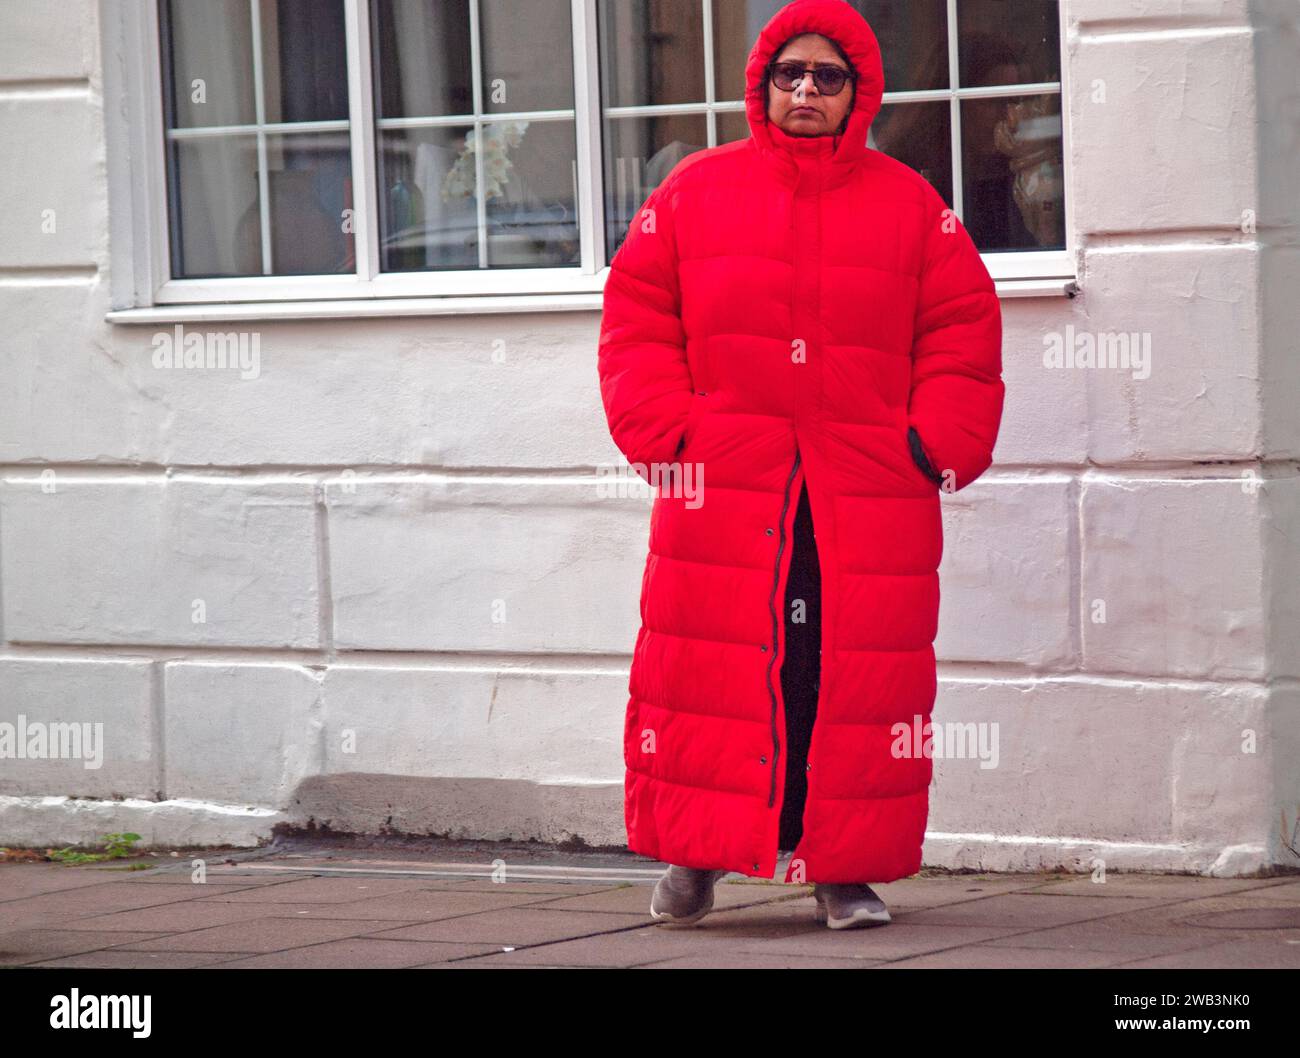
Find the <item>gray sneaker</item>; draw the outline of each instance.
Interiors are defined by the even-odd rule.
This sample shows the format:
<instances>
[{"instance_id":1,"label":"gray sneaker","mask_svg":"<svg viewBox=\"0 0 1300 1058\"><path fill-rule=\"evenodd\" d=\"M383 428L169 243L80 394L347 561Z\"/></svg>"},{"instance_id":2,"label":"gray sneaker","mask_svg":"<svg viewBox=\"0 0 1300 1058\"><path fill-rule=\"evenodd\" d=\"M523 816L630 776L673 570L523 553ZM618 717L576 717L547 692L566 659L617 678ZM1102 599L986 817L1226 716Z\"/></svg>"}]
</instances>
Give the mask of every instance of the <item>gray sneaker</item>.
<instances>
[{"instance_id":1,"label":"gray sneaker","mask_svg":"<svg viewBox=\"0 0 1300 1058\"><path fill-rule=\"evenodd\" d=\"M653 919L668 925L679 926L693 925L712 910L714 898L714 887L718 879L731 872L727 870L708 870L671 865L656 884L652 896L650 910Z\"/></svg>"},{"instance_id":2,"label":"gray sneaker","mask_svg":"<svg viewBox=\"0 0 1300 1058\"><path fill-rule=\"evenodd\" d=\"M814 887L814 896L817 901L815 919L833 929L842 929L881 925L891 922L891 917L883 901L865 884L816 883Z\"/></svg>"}]
</instances>

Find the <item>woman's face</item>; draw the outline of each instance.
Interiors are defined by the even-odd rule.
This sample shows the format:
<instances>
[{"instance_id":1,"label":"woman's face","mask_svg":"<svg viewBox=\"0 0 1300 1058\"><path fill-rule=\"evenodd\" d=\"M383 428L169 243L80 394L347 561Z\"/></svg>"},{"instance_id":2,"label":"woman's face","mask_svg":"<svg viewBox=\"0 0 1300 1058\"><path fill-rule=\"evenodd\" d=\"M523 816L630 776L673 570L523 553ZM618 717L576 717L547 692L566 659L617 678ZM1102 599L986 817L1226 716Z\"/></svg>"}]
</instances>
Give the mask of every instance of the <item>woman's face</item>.
<instances>
[{"instance_id":1,"label":"woman's face","mask_svg":"<svg viewBox=\"0 0 1300 1058\"><path fill-rule=\"evenodd\" d=\"M854 86L848 82L835 96L825 96L820 93L810 72L792 91L782 91L773 84L768 85L768 120L790 135L799 136L819 136L836 134L853 104ZM777 62L795 62L805 66L831 64L845 70L850 70L829 40L822 35L809 33L793 38L776 57Z\"/></svg>"}]
</instances>

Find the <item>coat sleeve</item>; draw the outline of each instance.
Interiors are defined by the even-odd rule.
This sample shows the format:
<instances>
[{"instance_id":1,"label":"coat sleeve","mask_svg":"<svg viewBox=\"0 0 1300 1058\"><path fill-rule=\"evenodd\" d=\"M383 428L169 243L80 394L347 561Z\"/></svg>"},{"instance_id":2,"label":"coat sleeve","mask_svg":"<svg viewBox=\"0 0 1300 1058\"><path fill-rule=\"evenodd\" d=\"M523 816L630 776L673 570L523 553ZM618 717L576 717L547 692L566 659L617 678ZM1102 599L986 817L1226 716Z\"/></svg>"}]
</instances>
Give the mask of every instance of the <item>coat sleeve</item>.
<instances>
[{"instance_id":1,"label":"coat sleeve","mask_svg":"<svg viewBox=\"0 0 1300 1058\"><path fill-rule=\"evenodd\" d=\"M646 479L649 466L671 462L676 456L694 404L693 383L688 364L681 308L678 257L668 178L654 190L632 220L626 238L613 259L605 285L598 348L598 370L602 400L612 440L640 475Z\"/></svg>"},{"instance_id":2,"label":"coat sleeve","mask_svg":"<svg viewBox=\"0 0 1300 1058\"><path fill-rule=\"evenodd\" d=\"M1005 387L1001 377L1001 310L994 283L966 229L932 188L926 187L927 219L914 328L911 381L908 416L909 440L915 460L945 491L957 491L974 481L989 467L1001 420Z\"/></svg>"}]
</instances>

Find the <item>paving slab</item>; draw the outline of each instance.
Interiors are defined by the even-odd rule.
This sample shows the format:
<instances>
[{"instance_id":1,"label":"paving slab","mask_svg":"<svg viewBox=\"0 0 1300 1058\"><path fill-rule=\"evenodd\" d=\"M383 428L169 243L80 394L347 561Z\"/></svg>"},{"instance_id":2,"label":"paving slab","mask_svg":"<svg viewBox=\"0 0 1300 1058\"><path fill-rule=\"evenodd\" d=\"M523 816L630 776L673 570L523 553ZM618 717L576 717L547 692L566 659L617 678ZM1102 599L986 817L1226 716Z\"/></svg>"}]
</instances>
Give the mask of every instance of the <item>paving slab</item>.
<instances>
[{"instance_id":1,"label":"paving slab","mask_svg":"<svg viewBox=\"0 0 1300 1058\"><path fill-rule=\"evenodd\" d=\"M646 969L863 969L882 965L879 961L865 958L836 958L739 952L734 954L685 956L640 965Z\"/></svg>"},{"instance_id":2,"label":"paving slab","mask_svg":"<svg viewBox=\"0 0 1300 1058\"><path fill-rule=\"evenodd\" d=\"M51 864L0 863L0 901L4 901L100 884L108 880L117 880L121 875L102 872L91 873L84 867L67 866ZM136 877L145 872L130 872Z\"/></svg>"},{"instance_id":3,"label":"paving slab","mask_svg":"<svg viewBox=\"0 0 1300 1058\"><path fill-rule=\"evenodd\" d=\"M175 952L135 952L112 948L74 955L25 965L40 968L96 969L187 969L205 966L230 958L226 953Z\"/></svg>"},{"instance_id":4,"label":"paving slab","mask_svg":"<svg viewBox=\"0 0 1300 1058\"><path fill-rule=\"evenodd\" d=\"M513 951L474 957L447 965L476 968L480 966L507 967L534 965L575 967L627 968L690 954L718 958L725 954L725 949L709 931L698 929L665 929L655 924L612 934L602 934L519 948Z\"/></svg>"},{"instance_id":5,"label":"paving slab","mask_svg":"<svg viewBox=\"0 0 1300 1058\"><path fill-rule=\"evenodd\" d=\"M211 894L211 890L187 883L144 885L127 882L114 882L43 893L0 903L0 922L5 929L14 928L24 920L31 925L65 924L80 919L122 911L155 907L192 900ZM230 895L234 890L230 889L224 895Z\"/></svg>"},{"instance_id":6,"label":"paving slab","mask_svg":"<svg viewBox=\"0 0 1300 1058\"><path fill-rule=\"evenodd\" d=\"M262 906L232 905L195 899L107 914L65 920L60 924L65 928L127 932L180 933L264 917L268 914Z\"/></svg>"},{"instance_id":7,"label":"paving slab","mask_svg":"<svg viewBox=\"0 0 1300 1058\"><path fill-rule=\"evenodd\" d=\"M0 934L0 966L17 966L30 964L57 956L96 951L118 945L126 941L144 942L165 935L158 932L138 932L58 930L36 928L10 931Z\"/></svg>"},{"instance_id":8,"label":"paving slab","mask_svg":"<svg viewBox=\"0 0 1300 1058\"><path fill-rule=\"evenodd\" d=\"M1210 896L1252 891L1262 891L1287 884L1286 879L1255 879L1204 877L1191 875L1166 875L1119 873L1111 872L1104 875L1105 881L1093 881L1090 876L1060 877L1049 886L1051 895L1141 897L1158 897L1168 899L1202 898ZM1292 883L1300 889L1300 881Z\"/></svg>"},{"instance_id":9,"label":"paving slab","mask_svg":"<svg viewBox=\"0 0 1300 1058\"><path fill-rule=\"evenodd\" d=\"M261 908L258 914L295 915L310 918L365 919L411 922L429 922L488 912L499 912L512 907L546 906L556 893L531 893L526 890L511 892L499 892L490 891L421 889L344 902L314 903L306 900L260 904L255 901L227 901L221 898L209 902L254 909Z\"/></svg>"},{"instance_id":10,"label":"paving slab","mask_svg":"<svg viewBox=\"0 0 1300 1058\"><path fill-rule=\"evenodd\" d=\"M1291 881L1264 885L1250 890L1250 895L1256 897L1264 899L1277 899L1293 904L1300 904L1300 881ZM1198 896L1207 894L1197 894Z\"/></svg>"},{"instance_id":11,"label":"paving slab","mask_svg":"<svg viewBox=\"0 0 1300 1058\"><path fill-rule=\"evenodd\" d=\"M1300 969L1300 938L1284 938L1267 936L1225 941L1171 955L1165 955L1124 963L1123 968L1144 969L1178 968L1183 969L1245 969L1249 968L1268 969Z\"/></svg>"},{"instance_id":12,"label":"paving slab","mask_svg":"<svg viewBox=\"0 0 1300 1058\"><path fill-rule=\"evenodd\" d=\"M247 887L235 892L204 894L211 900L230 903L263 904L276 903L293 904L348 903L428 889L428 883L418 878L360 878L353 876L316 876L312 877L292 877L276 885Z\"/></svg>"},{"instance_id":13,"label":"paving slab","mask_svg":"<svg viewBox=\"0 0 1300 1058\"><path fill-rule=\"evenodd\" d=\"M302 947L321 942L372 933L377 927L388 928L393 924L364 920L312 919L277 917L264 917L163 936L147 940L118 944L124 950L145 951L231 952L245 954L256 954Z\"/></svg>"},{"instance_id":14,"label":"paving slab","mask_svg":"<svg viewBox=\"0 0 1300 1058\"><path fill-rule=\"evenodd\" d=\"M1017 931L1012 927L913 925L900 913L888 925L849 930L831 930L819 924L814 928L789 936L767 939L758 938L743 941L740 946L742 951L767 955L829 956L836 958L864 958L879 961L892 961L1012 935Z\"/></svg>"},{"instance_id":15,"label":"paving slab","mask_svg":"<svg viewBox=\"0 0 1300 1058\"><path fill-rule=\"evenodd\" d=\"M360 967L379 969L412 968L430 963L497 951L495 946L431 942L387 940L373 936L348 938L282 951L224 961L214 966L219 969L281 969L286 968L331 969Z\"/></svg>"},{"instance_id":16,"label":"paving slab","mask_svg":"<svg viewBox=\"0 0 1300 1058\"><path fill-rule=\"evenodd\" d=\"M557 894L547 899L538 901L535 906L568 910L615 911L638 914L648 919L653 886L628 884L576 895ZM812 888L803 886L733 884L724 879L714 886L714 913L733 908L805 898L812 904Z\"/></svg>"},{"instance_id":17,"label":"paving slab","mask_svg":"<svg viewBox=\"0 0 1300 1058\"><path fill-rule=\"evenodd\" d=\"M942 879L916 877L873 885L873 889L890 908L920 909L958 904L1007 893L1057 891L1058 887L1070 884L1070 878L1047 875L958 875Z\"/></svg>"},{"instance_id":18,"label":"paving slab","mask_svg":"<svg viewBox=\"0 0 1300 1058\"><path fill-rule=\"evenodd\" d=\"M977 944L885 963L890 969L1082 969L1107 967L1121 961L1121 957L1112 953L1084 951L1060 951L1038 948L991 947Z\"/></svg>"},{"instance_id":19,"label":"paving slab","mask_svg":"<svg viewBox=\"0 0 1300 1058\"><path fill-rule=\"evenodd\" d=\"M439 941L498 945L517 948L548 943L568 938L618 933L638 927L648 916L635 914L549 910L523 906L489 910L400 927L387 928L374 934L389 939Z\"/></svg>"},{"instance_id":20,"label":"paving slab","mask_svg":"<svg viewBox=\"0 0 1300 1058\"><path fill-rule=\"evenodd\" d=\"M1160 898L1130 897L1118 902L1115 897L1071 896L1039 891L1000 894L981 899L914 910L901 909L898 917L914 924L995 926L1025 929L1054 926L1163 905L1168 902Z\"/></svg>"}]
</instances>

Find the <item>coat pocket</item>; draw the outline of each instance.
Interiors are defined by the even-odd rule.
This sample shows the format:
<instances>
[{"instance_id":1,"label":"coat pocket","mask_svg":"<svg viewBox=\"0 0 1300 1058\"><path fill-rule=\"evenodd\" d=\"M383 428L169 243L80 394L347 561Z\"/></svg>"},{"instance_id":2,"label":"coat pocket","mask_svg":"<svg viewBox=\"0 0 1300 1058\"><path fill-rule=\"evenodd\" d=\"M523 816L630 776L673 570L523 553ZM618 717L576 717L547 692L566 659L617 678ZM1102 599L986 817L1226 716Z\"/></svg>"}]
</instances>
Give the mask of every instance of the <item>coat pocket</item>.
<instances>
[{"instance_id":1,"label":"coat pocket","mask_svg":"<svg viewBox=\"0 0 1300 1058\"><path fill-rule=\"evenodd\" d=\"M675 454L679 454L685 450L695 435L701 418L707 409L707 395L697 391L693 393L691 406L688 414L680 441Z\"/></svg>"},{"instance_id":2,"label":"coat pocket","mask_svg":"<svg viewBox=\"0 0 1300 1058\"><path fill-rule=\"evenodd\" d=\"M909 425L907 431L907 440L913 461L920 471L935 485L942 488L944 481L943 475L933 466L925 451L920 435L914 426Z\"/></svg>"}]
</instances>

